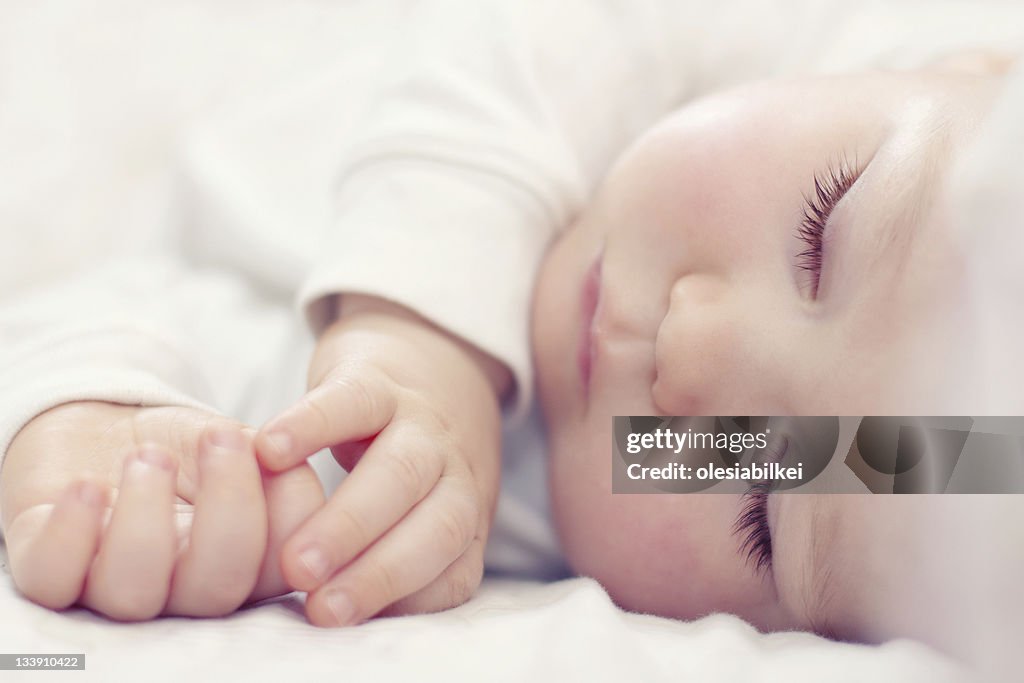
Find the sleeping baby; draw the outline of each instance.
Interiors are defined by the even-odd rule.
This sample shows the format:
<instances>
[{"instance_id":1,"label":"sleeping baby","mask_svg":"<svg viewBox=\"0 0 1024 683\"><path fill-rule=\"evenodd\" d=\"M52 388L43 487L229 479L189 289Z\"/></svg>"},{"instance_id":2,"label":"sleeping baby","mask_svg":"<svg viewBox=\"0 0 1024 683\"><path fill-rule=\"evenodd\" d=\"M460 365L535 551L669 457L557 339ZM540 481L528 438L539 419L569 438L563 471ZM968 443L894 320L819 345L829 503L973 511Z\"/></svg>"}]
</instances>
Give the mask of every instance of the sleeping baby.
<instances>
[{"instance_id":1,"label":"sleeping baby","mask_svg":"<svg viewBox=\"0 0 1024 683\"><path fill-rule=\"evenodd\" d=\"M910 634L946 646L950 638L927 608L941 582L896 580L919 571L926 555L905 554L894 577L877 562L962 503L841 496L772 496L759 544L733 531L741 506L733 495L612 496L607 466L612 415L964 414L984 396L957 362L975 343L962 321L969 313L962 248L946 214L945 174L991 110L1013 61L998 52L973 52L933 61L920 68L764 80L697 98L648 129L616 161L585 209L546 252L536 280L532 310L532 352L547 429L552 505L565 554L575 571L597 578L622 607L681 619L727 610L763 629L806 629L841 638L869 641ZM0 479L3 527L14 581L27 598L55 610L78 604L117 620L226 615L246 603L296 590L306 592L309 621L322 626L354 625L377 615L435 611L463 603L478 586L499 489L501 405L523 398L529 380L495 347L402 297L355 286L315 292L317 342L308 367L308 393L257 429L197 402L75 394L26 421L8 445ZM306 460L325 447L349 474L328 498ZM908 524L883 536L855 532L849 521L898 518ZM544 214L527 199L523 215Z\"/></svg>"},{"instance_id":2,"label":"sleeping baby","mask_svg":"<svg viewBox=\"0 0 1024 683\"><path fill-rule=\"evenodd\" d=\"M875 641L908 634L951 648L967 608L955 566L977 529L958 536L949 520L995 510L1002 543L1020 545L1019 501L950 496L773 495L759 524L742 524L745 505L726 495L611 495L611 415L963 415L986 401L982 375L962 361L975 357L967 259L948 210L947 170L973 136L1002 88L1008 60L976 54L945 59L920 70L758 83L719 93L683 108L646 133L619 159L590 207L548 254L538 282L533 317L534 350L548 429L552 501L565 552L576 571L597 578L621 606L686 619L726 609L765 630L806 629L844 639ZM991 589L1008 600L1020 591L1012 583ZM1019 381L1008 363L997 383Z\"/></svg>"}]
</instances>

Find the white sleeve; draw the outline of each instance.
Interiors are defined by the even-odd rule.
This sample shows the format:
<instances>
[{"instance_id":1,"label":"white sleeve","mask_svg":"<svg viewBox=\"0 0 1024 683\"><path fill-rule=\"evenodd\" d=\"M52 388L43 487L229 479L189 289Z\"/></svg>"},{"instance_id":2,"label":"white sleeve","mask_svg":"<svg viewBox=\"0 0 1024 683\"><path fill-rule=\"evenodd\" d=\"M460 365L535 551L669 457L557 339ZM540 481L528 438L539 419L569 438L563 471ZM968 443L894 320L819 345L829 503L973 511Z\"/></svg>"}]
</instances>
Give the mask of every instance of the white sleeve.
<instances>
[{"instance_id":1,"label":"white sleeve","mask_svg":"<svg viewBox=\"0 0 1024 683\"><path fill-rule=\"evenodd\" d=\"M185 267L170 261L135 258L131 262L109 263L46 288L30 291L0 307L0 459L5 455L12 439L30 419L50 408L74 400L97 400L136 405L179 405L211 410L239 404L238 397L252 385L236 381L261 365L250 360L264 348L281 345L273 332L290 328L279 317L289 315L287 304L262 300L241 279L223 271ZM220 380L235 376L234 387Z\"/></svg>"},{"instance_id":2,"label":"white sleeve","mask_svg":"<svg viewBox=\"0 0 1024 683\"><path fill-rule=\"evenodd\" d=\"M364 111L338 175L336 216L298 298L315 333L333 316L334 294L353 292L373 294L405 304L507 364L517 381L516 413L529 403L531 390L528 336L529 303L535 272L551 237L578 213L610 162L637 135L685 98L741 80L786 72L838 70L868 63L912 64L943 49L974 45L979 37L1014 33L967 3L811 1L807 0L631 3L570 0L557 3L441 2L416 4L389 41L381 43L378 63L379 86ZM922 20L930 32L919 33Z\"/></svg>"}]
</instances>

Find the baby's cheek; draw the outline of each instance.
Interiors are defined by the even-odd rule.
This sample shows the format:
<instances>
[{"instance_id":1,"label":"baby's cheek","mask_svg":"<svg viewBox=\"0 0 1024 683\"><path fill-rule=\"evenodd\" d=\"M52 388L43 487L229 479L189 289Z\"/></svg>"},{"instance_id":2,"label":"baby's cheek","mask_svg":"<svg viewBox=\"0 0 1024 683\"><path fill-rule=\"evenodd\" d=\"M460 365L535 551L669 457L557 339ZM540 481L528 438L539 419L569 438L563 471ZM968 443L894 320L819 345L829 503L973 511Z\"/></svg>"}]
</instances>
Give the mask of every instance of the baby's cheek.
<instances>
[{"instance_id":1,"label":"baby's cheek","mask_svg":"<svg viewBox=\"0 0 1024 683\"><path fill-rule=\"evenodd\" d=\"M648 508L640 496L612 496L603 477L593 476L593 469L602 467L604 458L595 458L586 471L557 468L553 483L554 506L559 531L567 558L575 572L598 580L617 604L625 609L672 616L694 616L678 614L676 602L665 592L671 592L674 575L685 576L689 553L677 554L678 539L665 543L666 526L660 515L646 516L642 513ZM665 566L678 554L679 568L665 573Z\"/></svg>"},{"instance_id":2,"label":"baby's cheek","mask_svg":"<svg viewBox=\"0 0 1024 683\"><path fill-rule=\"evenodd\" d=\"M730 612L746 619L761 629L780 627L776 600L770 585L745 564L731 530L738 508L736 496L688 494L612 495L609 439L578 439L562 433L552 453L552 497L557 526L568 561L576 572L597 579L616 603L624 609L688 620L715 612Z\"/></svg>"}]
</instances>

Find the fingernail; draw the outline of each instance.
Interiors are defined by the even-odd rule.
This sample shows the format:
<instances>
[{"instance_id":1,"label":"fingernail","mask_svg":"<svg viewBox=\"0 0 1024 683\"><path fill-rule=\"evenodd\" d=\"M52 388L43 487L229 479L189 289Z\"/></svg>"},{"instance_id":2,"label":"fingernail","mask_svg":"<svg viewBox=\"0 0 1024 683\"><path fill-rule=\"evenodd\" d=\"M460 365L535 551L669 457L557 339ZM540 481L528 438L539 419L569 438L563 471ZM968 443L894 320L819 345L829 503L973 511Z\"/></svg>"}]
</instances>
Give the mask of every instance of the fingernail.
<instances>
[{"instance_id":1,"label":"fingernail","mask_svg":"<svg viewBox=\"0 0 1024 683\"><path fill-rule=\"evenodd\" d=\"M290 453L292 443L292 439L286 432L276 431L268 434L266 438L268 444L276 456L283 459Z\"/></svg>"},{"instance_id":2,"label":"fingernail","mask_svg":"<svg viewBox=\"0 0 1024 683\"><path fill-rule=\"evenodd\" d=\"M225 450L236 451L240 450L245 444L245 439L240 429L229 428L215 429L208 433L209 444Z\"/></svg>"},{"instance_id":3,"label":"fingernail","mask_svg":"<svg viewBox=\"0 0 1024 683\"><path fill-rule=\"evenodd\" d=\"M352 623L355 617L356 613L355 605L345 592L339 591L330 594L326 599L326 603L328 608L334 617L338 625L348 625Z\"/></svg>"},{"instance_id":4,"label":"fingernail","mask_svg":"<svg viewBox=\"0 0 1024 683\"><path fill-rule=\"evenodd\" d=\"M312 578L318 581L322 581L326 577L329 567L328 559L320 549L315 547L309 547L300 552L298 558L300 562Z\"/></svg>"},{"instance_id":5,"label":"fingernail","mask_svg":"<svg viewBox=\"0 0 1024 683\"><path fill-rule=\"evenodd\" d=\"M84 504L91 507L102 507L105 503L105 490L99 484L89 481L79 481L76 493L79 501Z\"/></svg>"},{"instance_id":6,"label":"fingernail","mask_svg":"<svg viewBox=\"0 0 1024 683\"><path fill-rule=\"evenodd\" d=\"M158 447L144 445L138 452L136 457L137 462L144 465L166 470L173 470L173 462L168 454L162 449Z\"/></svg>"}]
</instances>

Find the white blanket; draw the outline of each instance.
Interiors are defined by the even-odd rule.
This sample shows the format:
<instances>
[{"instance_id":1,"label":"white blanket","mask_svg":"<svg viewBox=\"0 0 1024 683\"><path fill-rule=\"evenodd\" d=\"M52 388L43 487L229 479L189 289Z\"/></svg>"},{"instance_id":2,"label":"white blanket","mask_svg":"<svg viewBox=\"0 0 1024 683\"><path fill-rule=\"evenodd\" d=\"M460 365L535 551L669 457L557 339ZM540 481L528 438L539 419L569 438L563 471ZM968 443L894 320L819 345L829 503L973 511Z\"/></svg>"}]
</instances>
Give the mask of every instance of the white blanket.
<instances>
[{"instance_id":1,"label":"white blanket","mask_svg":"<svg viewBox=\"0 0 1024 683\"><path fill-rule=\"evenodd\" d=\"M952 662L912 641L895 641L879 647L835 643L806 633L759 634L743 621L729 615L714 615L689 623L621 612L598 585L589 579L572 579L548 584L487 579L471 602L442 614L376 620L355 628L326 631L306 624L299 595L291 595L215 620L166 619L131 625L113 623L81 609L58 614L22 600L14 591L8 575L0 579L0 650L7 653L85 653L85 674L64 672L1 674L2 680L151 681L245 680L251 683L287 680L401 681L558 681L682 681L723 682L776 681L788 683L889 681L939 683L963 679L964 672Z\"/></svg>"}]
</instances>

